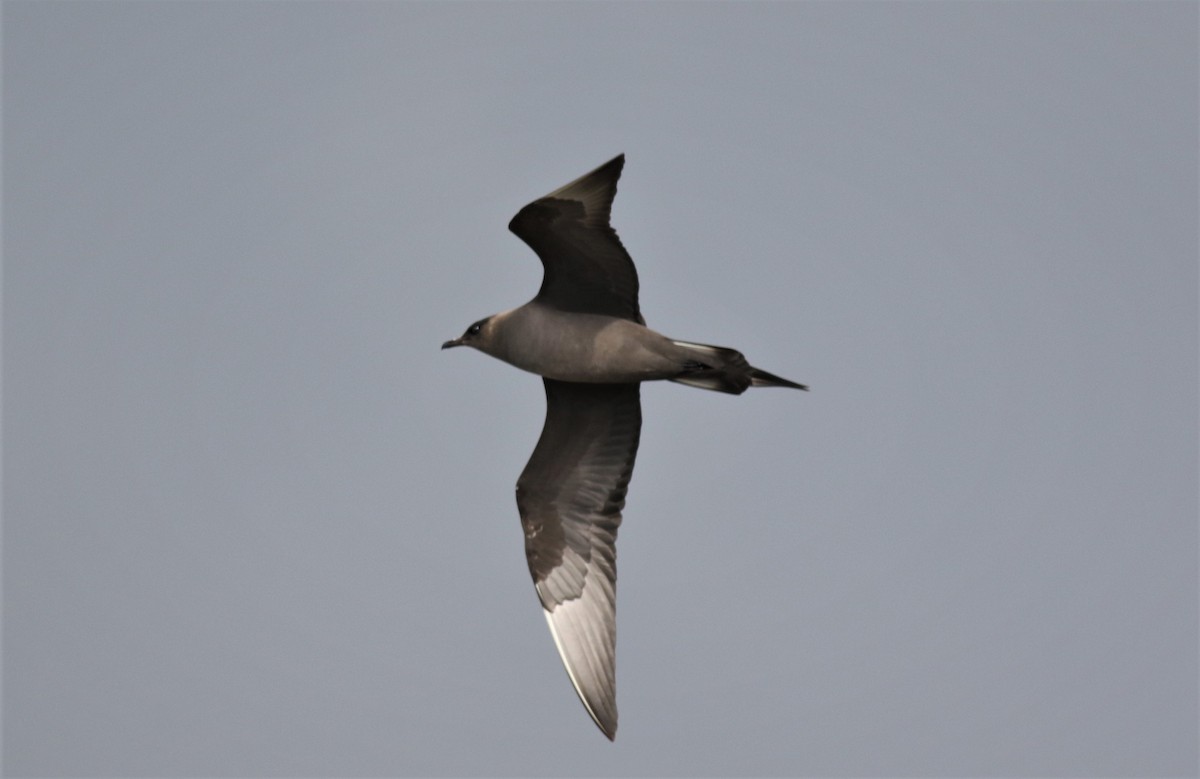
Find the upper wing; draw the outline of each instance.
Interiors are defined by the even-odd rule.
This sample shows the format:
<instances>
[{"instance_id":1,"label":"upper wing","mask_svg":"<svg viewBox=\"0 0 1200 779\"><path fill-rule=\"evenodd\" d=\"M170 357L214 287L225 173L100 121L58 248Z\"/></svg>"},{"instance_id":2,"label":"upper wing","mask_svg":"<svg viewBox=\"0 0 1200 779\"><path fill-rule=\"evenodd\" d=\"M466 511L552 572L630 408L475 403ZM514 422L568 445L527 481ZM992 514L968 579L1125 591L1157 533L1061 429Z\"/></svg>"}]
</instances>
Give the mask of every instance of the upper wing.
<instances>
[{"instance_id":1,"label":"upper wing","mask_svg":"<svg viewBox=\"0 0 1200 779\"><path fill-rule=\"evenodd\" d=\"M638 302L638 281L634 264L609 223L611 206L624 162L623 153L589 173L522 208L510 222L509 229L529 245L538 255L544 266L543 282L536 299L563 311L609 315L642 323Z\"/></svg>"},{"instance_id":2,"label":"upper wing","mask_svg":"<svg viewBox=\"0 0 1200 779\"><path fill-rule=\"evenodd\" d=\"M546 379L547 413L542 435L517 483L517 502L525 535L528 564L551 631L571 681L593 720L611 740L618 724L615 697L615 541L639 440L641 417L638 384L611 385L570 383Z\"/></svg>"}]
</instances>

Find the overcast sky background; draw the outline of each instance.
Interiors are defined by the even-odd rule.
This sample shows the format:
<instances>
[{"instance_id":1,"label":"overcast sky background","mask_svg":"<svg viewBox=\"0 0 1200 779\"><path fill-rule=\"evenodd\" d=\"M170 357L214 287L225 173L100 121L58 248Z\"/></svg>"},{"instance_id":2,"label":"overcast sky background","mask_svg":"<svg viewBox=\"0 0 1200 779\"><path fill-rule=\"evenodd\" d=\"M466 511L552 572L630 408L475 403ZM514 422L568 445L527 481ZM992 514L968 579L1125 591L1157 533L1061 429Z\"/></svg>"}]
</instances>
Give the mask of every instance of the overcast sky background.
<instances>
[{"instance_id":1,"label":"overcast sky background","mask_svg":"<svg viewBox=\"0 0 1200 779\"><path fill-rule=\"evenodd\" d=\"M808 775L1196 775L1197 759L1197 72L1197 3L1025 3L557 4L4 2L3 9L3 758L9 776ZM544 407L539 379L474 352L437 349L478 317L525 302L542 273L534 254L504 228L518 208L622 152L628 154L612 220L638 265L647 322L671 336L741 348L757 366L812 386L811 394L761 389L736 398L665 383L645 386L642 444L619 539L618 741L610 745L587 718L559 662L528 576L512 487L540 432Z\"/></svg>"}]
</instances>

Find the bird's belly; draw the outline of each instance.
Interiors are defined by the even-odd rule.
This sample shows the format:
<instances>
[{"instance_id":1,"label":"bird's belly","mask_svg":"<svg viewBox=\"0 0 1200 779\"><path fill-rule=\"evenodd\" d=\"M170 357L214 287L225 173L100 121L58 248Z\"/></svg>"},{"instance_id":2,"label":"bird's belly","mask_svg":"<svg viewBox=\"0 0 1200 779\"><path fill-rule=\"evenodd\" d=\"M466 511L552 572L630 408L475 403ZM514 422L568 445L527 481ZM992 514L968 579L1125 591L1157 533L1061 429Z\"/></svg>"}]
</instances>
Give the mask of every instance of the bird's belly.
<instances>
[{"instance_id":1,"label":"bird's belly","mask_svg":"<svg viewBox=\"0 0 1200 779\"><path fill-rule=\"evenodd\" d=\"M587 383L629 383L668 378L677 375L680 369L679 361L670 354L674 346L668 339L638 324L622 320L610 320L602 326L587 330L587 337L582 337L578 323L572 323L572 329L539 326L529 340L536 342L536 348L522 349L519 354L505 355L505 359L516 367L549 378L564 381Z\"/></svg>"},{"instance_id":2,"label":"bird's belly","mask_svg":"<svg viewBox=\"0 0 1200 779\"><path fill-rule=\"evenodd\" d=\"M586 349L564 349L539 355L539 359L528 360L521 364L513 363L518 367L545 377L564 381L588 383L630 383L665 378L678 374L678 368L653 354L606 354Z\"/></svg>"}]
</instances>

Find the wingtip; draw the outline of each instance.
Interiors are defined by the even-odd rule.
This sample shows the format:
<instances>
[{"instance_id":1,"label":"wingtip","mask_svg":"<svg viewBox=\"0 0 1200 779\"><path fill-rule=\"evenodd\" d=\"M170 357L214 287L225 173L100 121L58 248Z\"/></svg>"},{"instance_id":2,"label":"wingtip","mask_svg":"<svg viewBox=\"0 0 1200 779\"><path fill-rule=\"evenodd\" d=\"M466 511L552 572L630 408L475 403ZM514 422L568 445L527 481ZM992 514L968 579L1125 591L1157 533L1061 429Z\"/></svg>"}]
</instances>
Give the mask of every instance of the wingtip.
<instances>
[{"instance_id":1,"label":"wingtip","mask_svg":"<svg viewBox=\"0 0 1200 779\"><path fill-rule=\"evenodd\" d=\"M580 178L584 178L604 174L610 175L615 179L619 179L625 163L625 154L622 152L599 166L588 174Z\"/></svg>"},{"instance_id":2,"label":"wingtip","mask_svg":"<svg viewBox=\"0 0 1200 779\"><path fill-rule=\"evenodd\" d=\"M617 727L617 723L615 719L603 721L593 713L588 711L593 714L592 719L603 734L610 742L615 742Z\"/></svg>"},{"instance_id":3,"label":"wingtip","mask_svg":"<svg viewBox=\"0 0 1200 779\"><path fill-rule=\"evenodd\" d=\"M593 177L602 178L611 178L614 182L620 178L625 162L625 154L622 152L597 167L588 173L576 180L576 182Z\"/></svg>"},{"instance_id":4,"label":"wingtip","mask_svg":"<svg viewBox=\"0 0 1200 779\"><path fill-rule=\"evenodd\" d=\"M611 742L615 741L617 726L617 714L615 706L615 690L610 690L609 703L605 708L599 705L600 701L593 701L589 691L582 685L570 660L570 655L559 634L550 610L543 607L543 614L567 674L578 697L593 722Z\"/></svg>"}]
</instances>

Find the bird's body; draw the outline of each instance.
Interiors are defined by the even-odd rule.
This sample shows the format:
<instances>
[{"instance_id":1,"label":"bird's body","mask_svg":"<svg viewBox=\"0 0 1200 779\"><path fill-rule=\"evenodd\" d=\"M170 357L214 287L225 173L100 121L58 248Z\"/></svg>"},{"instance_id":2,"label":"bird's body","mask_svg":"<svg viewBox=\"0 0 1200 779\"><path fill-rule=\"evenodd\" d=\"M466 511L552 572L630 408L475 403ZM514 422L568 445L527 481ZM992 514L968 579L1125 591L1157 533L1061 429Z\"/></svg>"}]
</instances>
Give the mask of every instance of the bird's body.
<instances>
[{"instance_id":1,"label":"bird's body","mask_svg":"<svg viewBox=\"0 0 1200 779\"><path fill-rule=\"evenodd\" d=\"M740 351L671 339L646 327L638 305L636 268L608 221L623 155L523 208L508 226L540 256L545 272L539 294L527 304L474 322L461 337L443 343L443 348L466 345L543 377L547 400L547 417L536 448L517 482L516 498L526 541L527 562L556 645L574 687L593 720L611 740L617 727L615 695L615 540L641 434L640 382L666 380L737 395L752 386L806 387L750 366Z\"/></svg>"},{"instance_id":2,"label":"bird's body","mask_svg":"<svg viewBox=\"0 0 1200 779\"><path fill-rule=\"evenodd\" d=\"M628 383L671 378L683 368L685 348L675 346L671 340L638 323L606 315L563 312L534 300L518 308L497 314L485 321L484 330L503 331L503 336L483 343L479 350L519 368L548 378L569 382L592 383ZM521 344L519 349L510 348L514 344Z\"/></svg>"},{"instance_id":3,"label":"bird's body","mask_svg":"<svg viewBox=\"0 0 1200 779\"><path fill-rule=\"evenodd\" d=\"M639 323L606 315L564 312L534 300L523 306L494 315L484 321L475 348L523 370L560 381L583 383L631 383L656 380L685 380L707 370L722 369L735 372L737 378L745 378L745 366L733 365L729 359L715 359L719 354L741 355L733 350L673 340Z\"/></svg>"}]
</instances>

